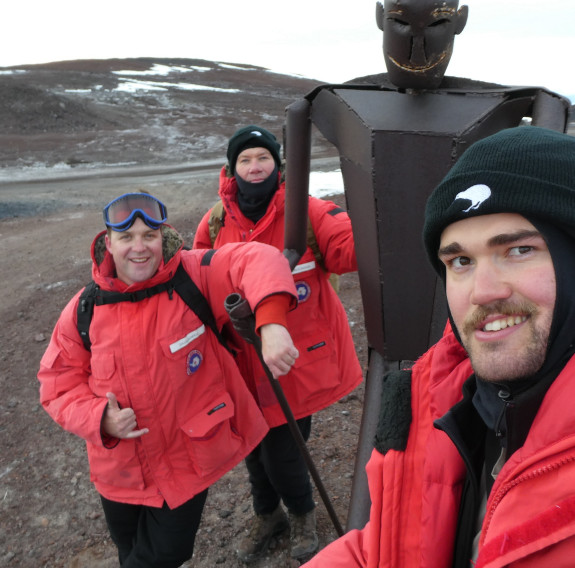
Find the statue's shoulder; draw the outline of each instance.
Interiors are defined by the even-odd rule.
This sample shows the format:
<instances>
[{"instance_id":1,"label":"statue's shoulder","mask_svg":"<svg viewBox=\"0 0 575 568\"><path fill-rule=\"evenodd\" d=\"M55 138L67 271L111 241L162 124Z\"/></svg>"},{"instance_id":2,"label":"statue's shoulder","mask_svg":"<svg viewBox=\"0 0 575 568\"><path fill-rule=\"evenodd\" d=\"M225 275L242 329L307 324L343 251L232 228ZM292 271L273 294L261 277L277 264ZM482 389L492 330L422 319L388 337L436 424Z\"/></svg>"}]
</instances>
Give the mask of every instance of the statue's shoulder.
<instances>
[{"instance_id":1,"label":"statue's shoulder","mask_svg":"<svg viewBox=\"0 0 575 568\"><path fill-rule=\"evenodd\" d=\"M445 76L439 88L430 90L430 92L438 92L454 90L470 90L468 91L503 89L509 88L508 86L500 84L470 79L461 77ZM378 86L386 89L397 90L397 87L390 81L387 73L380 73L358 77L345 82L344 85L355 85Z\"/></svg>"}]
</instances>

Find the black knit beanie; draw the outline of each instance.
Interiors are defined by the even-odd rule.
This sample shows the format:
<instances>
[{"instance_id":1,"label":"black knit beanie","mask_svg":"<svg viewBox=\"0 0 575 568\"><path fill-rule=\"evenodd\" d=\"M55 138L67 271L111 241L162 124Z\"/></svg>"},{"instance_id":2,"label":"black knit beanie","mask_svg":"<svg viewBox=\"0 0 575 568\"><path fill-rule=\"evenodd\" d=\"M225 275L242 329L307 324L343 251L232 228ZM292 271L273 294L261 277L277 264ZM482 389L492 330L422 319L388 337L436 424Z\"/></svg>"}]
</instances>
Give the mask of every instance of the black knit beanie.
<instances>
[{"instance_id":1,"label":"black knit beanie","mask_svg":"<svg viewBox=\"0 0 575 568\"><path fill-rule=\"evenodd\" d=\"M280 145L277 141L274 135L265 129L255 125L249 125L236 131L229 140L227 152L228 163L231 173L235 175L235 168L238 155L244 150L249 148L262 147L270 151L279 169L281 165L280 150Z\"/></svg>"},{"instance_id":2,"label":"black knit beanie","mask_svg":"<svg viewBox=\"0 0 575 568\"><path fill-rule=\"evenodd\" d=\"M423 237L428 256L436 271L442 276L444 268L437 255L442 232L450 224L468 217L507 212L520 214L529 219L536 218L558 225L569 233L575 236L575 138L565 134L534 126L522 126L501 131L471 145L436 188L427 201Z\"/></svg>"}]
</instances>

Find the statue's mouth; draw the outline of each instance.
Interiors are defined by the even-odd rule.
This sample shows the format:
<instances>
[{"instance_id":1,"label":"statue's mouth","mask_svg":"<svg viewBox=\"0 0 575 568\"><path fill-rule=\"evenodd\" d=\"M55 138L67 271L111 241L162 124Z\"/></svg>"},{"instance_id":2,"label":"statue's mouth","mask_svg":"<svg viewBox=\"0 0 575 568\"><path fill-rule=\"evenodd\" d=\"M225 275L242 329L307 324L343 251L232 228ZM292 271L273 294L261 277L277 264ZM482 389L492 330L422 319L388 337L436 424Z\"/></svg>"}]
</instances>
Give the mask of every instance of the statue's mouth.
<instances>
[{"instance_id":1,"label":"statue's mouth","mask_svg":"<svg viewBox=\"0 0 575 568\"><path fill-rule=\"evenodd\" d=\"M433 69L445 61L448 56L449 51L445 51L434 61L426 65L420 66L410 65L406 65L402 64L392 57L388 56L389 60L397 67L405 71L412 73L424 73L428 71Z\"/></svg>"}]
</instances>

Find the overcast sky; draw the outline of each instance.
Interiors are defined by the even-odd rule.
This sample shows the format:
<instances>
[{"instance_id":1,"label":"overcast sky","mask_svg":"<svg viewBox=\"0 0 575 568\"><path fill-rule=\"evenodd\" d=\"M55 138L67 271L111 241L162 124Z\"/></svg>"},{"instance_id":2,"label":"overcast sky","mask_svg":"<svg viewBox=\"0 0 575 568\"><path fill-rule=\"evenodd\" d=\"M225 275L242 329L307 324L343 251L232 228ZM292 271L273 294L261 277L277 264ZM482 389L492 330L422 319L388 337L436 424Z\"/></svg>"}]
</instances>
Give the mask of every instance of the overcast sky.
<instances>
[{"instance_id":1,"label":"overcast sky","mask_svg":"<svg viewBox=\"0 0 575 568\"><path fill-rule=\"evenodd\" d=\"M152 3L146 0L102 0L92 3L73 0L18 1L6 0L2 5L3 23L0 44L0 67L65 60L94 58L99 59L133 57L180 57L259 65L278 72L298 74L329 83L338 83L363 75L384 72L385 68L381 49L382 35L375 22L375 0L164 0ZM469 18L466 28L456 39L454 55L446 74L513 85L543 86L568 96L575 96L575 0L468 0Z\"/></svg>"}]
</instances>

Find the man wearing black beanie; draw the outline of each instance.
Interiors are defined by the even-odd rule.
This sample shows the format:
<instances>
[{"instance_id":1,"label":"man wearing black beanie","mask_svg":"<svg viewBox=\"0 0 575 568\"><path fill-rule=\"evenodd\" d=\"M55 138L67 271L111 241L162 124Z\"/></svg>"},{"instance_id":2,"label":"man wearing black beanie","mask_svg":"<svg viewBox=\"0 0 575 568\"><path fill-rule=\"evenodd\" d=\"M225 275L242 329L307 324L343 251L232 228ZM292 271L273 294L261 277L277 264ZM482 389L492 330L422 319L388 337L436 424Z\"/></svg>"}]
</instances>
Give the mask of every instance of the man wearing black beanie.
<instances>
[{"instance_id":1,"label":"man wearing black beanie","mask_svg":"<svg viewBox=\"0 0 575 568\"><path fill-rule=\"evenodd\" d=\"M296 369L279 381L305 440L310 436L312 415L350 393L362 380L362 371L357 358L345 310L330 283L330 273L340 274L357 270L351 223L347 213L331 201L309 197L308 248L293 272L299 300L298 308L288 314L288 328L302 357ZM273 537L290 527L290 555L297 560L306 559L318 549L313 492L306 464L294 439L275 395L253 349L243 349L236 359L243 376L258 401L271 430L259 446L246 458L255 515L237 549L238 557L245 562L255 561L266 553ZM228 164L221 169L219 194L221 201L204 216L196 232L193 248L216 248L228 242L257 241L284 250L285 186L281 169L280 145L272 133L256 125L249 125L236 131L229 141L227 151Z\"/></svg>"},{"instance_id":2,"label":"man wearing black beanie","mask_svg":"<svg viewBox=\"0 0 575 568\"><path fill-rule=\"evenodd\" d=\"M566 567L574 565L575 541L575 293L575 137L530 125L505 130L472 144L428 199L423 236L430 261L446 286L450 322L442 338L408 370L391 373L384 380L382 411L368 473L372 502L370 522L362 531L351 531L319 553L305 567L387 566L397 568Z\"/></svg>"}]
</instances>

